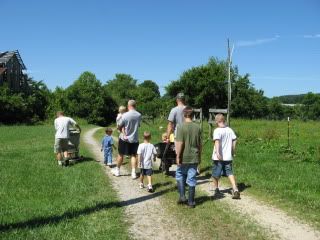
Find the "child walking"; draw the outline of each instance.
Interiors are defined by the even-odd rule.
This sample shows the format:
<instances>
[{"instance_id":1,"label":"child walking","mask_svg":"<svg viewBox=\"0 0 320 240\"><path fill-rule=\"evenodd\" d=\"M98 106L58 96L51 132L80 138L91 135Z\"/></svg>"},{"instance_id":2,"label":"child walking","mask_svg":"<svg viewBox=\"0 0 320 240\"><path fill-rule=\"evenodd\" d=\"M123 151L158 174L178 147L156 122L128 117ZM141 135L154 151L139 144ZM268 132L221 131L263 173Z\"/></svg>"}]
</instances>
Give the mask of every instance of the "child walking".
<instances>
[{"instance_id":1,"label":"child walking","mask_svg":"<svg viewBox=\"0 0 320 240\"><path fill-rule=\"evenodd\" d=\"M236 181L233 172L232 164L233 158L235 152L236 144L236 140L237 138L233 130L225 124L225 118L223 114L218 114L215 116L215 120L217 127L214 131L213 135L214 147L212 158L213 160L213 168L212 172L213 182L213 186L215 190L215 195L221 194L218 187L218 183L221 176L224 175L228 177L233 189L232 194L232 199L240 199L240 194L236 184Z\"/></svg>"},{"instance_id":2,"label":"child walking","mask_svg":"<svg viewBox=\"0 0 320 240\"><path fill-rule=\"evenodd\" d=\"M152 177L151 177L153 173L152 166L152 160L156 161L156 153L157 155L156 149L153 144L150 143L151 137L151 136L150 132L144 132L144 142L140 144L139 144L137 152L138 156L138 165L141 170L140 177L140 189L144 189L144 176L147 176L148 181L147 190L149 192L153 192L152 181Z\"/></svg>"},{"instance_id":3,"label":"child walking","mask_svg":"<svg viewBox=\"0 0 320 240\"><path fill-rule=\"evenodd\" d=\"M102 144L101 148L101 152L104 151L104 164L110 167L112 166L112 148L116 148L114 144L113 137L112 139L112 134L113 130L111 128L107 128L105 131L106 135L103 138L101 144Z\"/></svg>"}]
</instances>

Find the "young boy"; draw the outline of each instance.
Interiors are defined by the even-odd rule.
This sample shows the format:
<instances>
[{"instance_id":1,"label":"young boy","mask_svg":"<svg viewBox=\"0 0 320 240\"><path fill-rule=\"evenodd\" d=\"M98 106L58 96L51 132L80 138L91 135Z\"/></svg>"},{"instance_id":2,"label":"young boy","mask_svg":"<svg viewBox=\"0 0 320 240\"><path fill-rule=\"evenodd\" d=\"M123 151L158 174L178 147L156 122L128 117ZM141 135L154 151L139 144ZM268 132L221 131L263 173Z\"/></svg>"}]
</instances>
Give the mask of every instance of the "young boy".
<instances>
[{"instance_id":1,"label":"young boy","mask_svg":"<svg viewBox=\"0 0 320 240\"><path fill-rule=\"evenodd\" d=\"M107 128L105 131L106 134L102 140L101 144L102 144L101 148L101 152L104 151L104 164L110 167L112 166L112 148L116 148L114 144L113 137L112 139L112 134L113 130L111 128Z\"/></svg>"},{"instance_id":2,"label":"young boy","mask_svg":"<svg viewBox=\"0 0 320 240\"><path fill-rule=\"evenodd\" d=\"M144 142L140 144L139 144L137 152L138 156L138 163L140 170L141 168L140 179L140 189L144 189L144 176L146 175L148 180L148 184L147 188L148 192L153 192L152 182L152 178L151 177L153 173L152 168L152 160L156 161L156 155L157 153L155 148L153 144L150 143L151 135L149 132L144 132Z\"/></svg>"},{"instance_id":3,"label":"young boy","mask_svg":"<svg viewBox=\"0 0 320 240\"><path fill-rule=\"evenodd\" d=\"M215 116L215 120L217 127L214 131L213 135L214 147L212 158L213 160L213 168L212 172L213 182L213 186L215 190L215 195L218 195L220 192L218 186L219 179L222 175L226 175L229 179L233 189L232 194L232 199L240 199L240 194L236 184L235 178L233 174L232 163L233 157L235 152L236 142L237 137L232 129L225 124L225 118L222 114L218 114Z\"/></svg>"},{"instance_id":4,"label":"young boy","mask_svg":"<svg viewBox=\"0 0 320 240\"><path fill-rule=\"evenodd\" d=\"M183 111L184 117L184 122L178 126L175 146L176 148L176 159L177 163L176 178L179 194L178 204L183 204L187 203L189 207L194 208L195 206L195 192L197 169L198 165L201 160L201 132L200 128L197 124L192 122L193 114L193 109L190 107L185 107ZM185 184L189 185L189 195L187 200L185 196Z\"/></svg>"}]
</instances>

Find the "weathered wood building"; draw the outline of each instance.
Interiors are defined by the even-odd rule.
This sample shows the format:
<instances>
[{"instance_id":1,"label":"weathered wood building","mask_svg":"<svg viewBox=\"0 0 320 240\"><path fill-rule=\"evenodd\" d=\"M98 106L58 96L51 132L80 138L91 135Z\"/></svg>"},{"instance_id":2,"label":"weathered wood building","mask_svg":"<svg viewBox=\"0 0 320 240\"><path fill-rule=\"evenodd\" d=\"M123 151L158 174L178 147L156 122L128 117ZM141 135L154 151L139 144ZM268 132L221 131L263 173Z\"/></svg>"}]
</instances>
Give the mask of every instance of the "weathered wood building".
<instances>
[{"instance_id":1,"label":"weathered wood building","mask_svg":"<svg viewBox=\"0 0 320 240\"><path fill-rule=\"evenodd\" d=\"M4 84L7 84L9 88L13 90L14 91L21 91L27 87L27 75L23 73L23 70L27 70L18 51L17 49L16 51L12 51L0 52L0 86Z\"/></svg>"}]
</instances>

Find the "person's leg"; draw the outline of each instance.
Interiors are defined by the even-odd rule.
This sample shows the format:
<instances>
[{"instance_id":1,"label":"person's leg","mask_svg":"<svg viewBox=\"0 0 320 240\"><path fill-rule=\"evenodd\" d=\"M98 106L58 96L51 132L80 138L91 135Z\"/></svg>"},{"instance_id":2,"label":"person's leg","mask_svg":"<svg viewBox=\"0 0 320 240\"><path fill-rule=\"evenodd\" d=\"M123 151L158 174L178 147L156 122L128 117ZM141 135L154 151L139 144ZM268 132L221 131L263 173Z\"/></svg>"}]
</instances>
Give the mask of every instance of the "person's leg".
<instances>
[{"instance_id":1,"label":"person's leg","mask_svg":"<svg viewBox=\"0 0 320 240\"><path fill-rule=\"evenodd\" d=\"M117 159L117 167L120 169L121 166L123 161L123 155L118 154Z\"/></svg>"},{"instance_id":2,"label":"person's leg","mask_svg":"<svg viewBox=\"0 0 320 240\"><path fill-rule=\"evenodd\" d=\"M140 187L141 189L144 188L144 178L143 169L141 169L140 178Z\"/></svg>"},{"instance_id":3,"label":"person's leg","mask_svg":"<svg viewBox=\"0 0 320 240\"><path fill-rule=\"evenodd\" d=\"M112 165L112 151L109 151L107 155L107 165L110 166Z\"/></svg>"},{"instance_id":4,"label":"person's leg","mask_svg":"<svg viewBox=\"0 0 320 240\"><path fill-rule=\"evenodd\" d=\"M177 202L179 204L183 204L187 202L187 200L185 196L185 185L186 177L184 173L184 166L183 165L177 166L176 173L176 178L179 195L179 198Z\"/></svg>"},{"instance_id":5,"label":"person's leg","mask_svg":"<svg viewBox=\"0 0 320 240\"><path fill-rule=\"evenodd\" d=\"M189 164L187 168L187 178L186 183L187 183L189 187L188 198L188 205L189 207L194 208L196 204L195 203L195 189L197 181L196 179L197 171L197 164Z\"/></svg>"},{"instance_id":6,"label":"person's leg","mask_svg":"<svg viewBox=\"0 0 320 240\"><path fill-rule=\"evenodd\" d=\"M132 175L133 178L136 178L136 173L137 161L137 157L134 153L134 155L131 155L131 161Z\"/></svg>"},{"instance_id":7,"label":"person's leg","mask_svg":"<svg viewBox=\"0 0 320 240\"><path fill-rule=\"evenodd\" d=\"M232 186L233 191L232 192L232 198L235 199L240 199L240 195L239 191L237 187L235 176L234 177L232 166L232 162L229 162L225 163L225 171Z\"/></svg>"},{"instance_id":8,"label":"person's leg","mask_svg":"<svg viewBox=\"0 0 320 240\"><path fill-rule=\"evenodd\" d=\"M213 189L218 192L219 190L219 182L222 171L222 162L220 161L214 161L213 164L212 172L213 182Z\"/></svg>"},{"instance_id":9,"label":"person's leg","mask_svg":"<svg viewBox=\"0 0 320 240\"><path fill-rule=\"evenodd\" d=\"M148 175L147 177L148 181L148 185L151 186L152 186L152 179L151 175Z\"/></svg>"}]
</instances>

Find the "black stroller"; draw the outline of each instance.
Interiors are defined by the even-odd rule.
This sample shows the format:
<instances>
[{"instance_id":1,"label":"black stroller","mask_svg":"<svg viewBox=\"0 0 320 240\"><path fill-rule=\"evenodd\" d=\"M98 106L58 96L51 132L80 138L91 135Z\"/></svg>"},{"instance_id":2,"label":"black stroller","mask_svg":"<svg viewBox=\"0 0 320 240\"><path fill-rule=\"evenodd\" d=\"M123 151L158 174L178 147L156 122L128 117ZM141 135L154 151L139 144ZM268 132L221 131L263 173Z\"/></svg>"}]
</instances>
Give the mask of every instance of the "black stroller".
<instances>
[{"instance_id":1,"label":"black stroller","mask_svg":"<svg viewBox=\"0 0 320 240\"><path fill-rule=\"evenodd\" d=\"M166 174L167 175L169 175L169 168L174 164L176 164L176 158L175 147L174 143L164 143L163 142L155 144L156 152L157 150L157 157L161 159L160 170Z\"/></svg>"}]
</instances>

